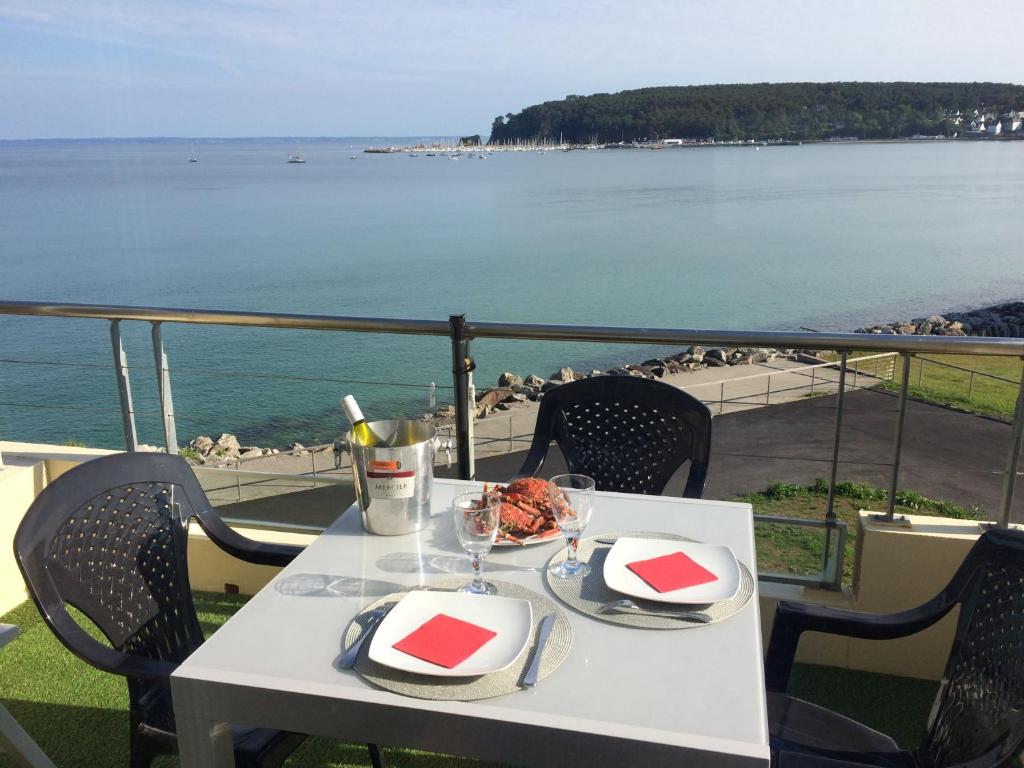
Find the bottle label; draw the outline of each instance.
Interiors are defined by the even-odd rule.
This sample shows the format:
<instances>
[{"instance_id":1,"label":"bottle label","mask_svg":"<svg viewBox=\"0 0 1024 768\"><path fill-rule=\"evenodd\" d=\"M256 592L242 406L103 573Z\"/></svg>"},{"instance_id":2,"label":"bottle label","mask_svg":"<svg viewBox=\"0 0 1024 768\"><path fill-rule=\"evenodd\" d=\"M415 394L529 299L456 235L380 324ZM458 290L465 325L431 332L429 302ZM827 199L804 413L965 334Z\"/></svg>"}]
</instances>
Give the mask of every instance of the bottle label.
<instances>
[{"instance_id":1,"label":"bottle label","mask_svg":"<svg viewBox=\"0 0 1024 768\"><path fill-rule=\"evenodd\" d=\"M367 471L367 479L368 493L371 498L386 499L396 499L413 498L415 491L415 472L410 470L393 472Z\"/></svg>"}]
</instances>

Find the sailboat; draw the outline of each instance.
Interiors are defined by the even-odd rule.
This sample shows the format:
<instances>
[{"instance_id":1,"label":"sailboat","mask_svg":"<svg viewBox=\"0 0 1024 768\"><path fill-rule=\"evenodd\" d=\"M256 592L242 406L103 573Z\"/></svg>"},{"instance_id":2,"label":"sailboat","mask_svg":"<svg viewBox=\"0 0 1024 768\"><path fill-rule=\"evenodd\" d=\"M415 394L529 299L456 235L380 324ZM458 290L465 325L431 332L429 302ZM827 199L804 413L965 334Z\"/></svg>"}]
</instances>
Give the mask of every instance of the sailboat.
<instances>
[{"instance_id":1,"label":"sailboat","mask_svg":"<svg viewBox=\"0 0 1024 768\"><path fill-rule=\"evenodd\" d=\"M306 162L306 161L301 151L301 145L298 140L296 143L296 151L293 153L289 153L287 163L294 164L301 164Z\"/></svg>"},{"instance_id":2,"label":"sailboat","mask_svg":"<svg viewBox=\"0 0 1024 768\"><path fill-rule=\"evenodd\" d=\"M191 145L188 160L189 163L197 163L198 159L196 153L195 154L194 141Z\"/></svg>"}]
</instances>

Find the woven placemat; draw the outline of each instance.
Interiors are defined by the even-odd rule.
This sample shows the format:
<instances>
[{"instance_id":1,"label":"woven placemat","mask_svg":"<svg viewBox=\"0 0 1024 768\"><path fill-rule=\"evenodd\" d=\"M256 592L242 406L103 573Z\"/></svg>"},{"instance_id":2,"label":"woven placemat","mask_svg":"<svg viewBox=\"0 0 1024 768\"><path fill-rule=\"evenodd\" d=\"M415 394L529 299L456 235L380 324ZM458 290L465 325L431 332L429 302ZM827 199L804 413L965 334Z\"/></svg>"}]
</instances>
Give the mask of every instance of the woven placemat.
<instances>
[{"instance_id":1,"label":"woven placemat","mask_svg":"<svg viewBox=\"0 0 1024 768\"><path fill-rule=\"evenodd\" d=\"M511 666L505 670L475 677L449 677L420 675L390 668L374 662L367 657L369 642L364 645L353 669L365 680L387 690L416 698L451 701L471 701L504 695L521 689L524 672L533 656L539 624L546 615L554 613L557 617L544 649L537 678L542 680L556 670L567 656L572 642L572 630L568 619L555 603L547 597L519 585L500 581L487 580L497 588L497 595L528 600L532 607L534 625L529 642ZM408 592L396 592L367 605L348 627L343 641L346 648L354 642L365 622L365 615L377 607L400 600ZM444 590L457 588L467 583L465 579L445 581L430 585L431 589Z\"/></svg>"},{"instance_id":2,"label":"woven placemat","mask_svg":"<svg viewBox=\"0 0 1024 768\"><path fill-rule=\"evenodd\" d=\"M548 586L557 597L572 608L593 618L610 623L645 629L683 629L704 626L704 624L657 616L628 613L600 614L597 610L601 605L627 596L608 588L603 577L604 560L613 545L598 543L596 539L614 539L623 537L691 541L695 540L678 535L653 532L617 532L601 534L580 540L576 556L591 566L591 573L585 577L565 578L555 577L545 571ZM708 615L712 624L727 619L741 610L754 594L755 580L743 563L739 562L740 582L736 595L730 599L709 604L687 606ZM664 603L632 598L637 605L655 610L666 607ZM566 553L564 548L551 558L549 565L565 561Z\"/></svg>"}]
</instances>

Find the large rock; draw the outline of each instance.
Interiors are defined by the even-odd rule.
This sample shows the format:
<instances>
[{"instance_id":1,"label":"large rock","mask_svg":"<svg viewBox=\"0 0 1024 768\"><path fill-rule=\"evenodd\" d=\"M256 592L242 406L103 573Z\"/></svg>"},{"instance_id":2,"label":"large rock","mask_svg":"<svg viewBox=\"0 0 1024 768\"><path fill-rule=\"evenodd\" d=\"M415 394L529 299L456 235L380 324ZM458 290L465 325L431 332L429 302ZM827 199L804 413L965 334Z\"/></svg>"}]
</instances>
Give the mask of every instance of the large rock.
<instances>
[{"instance_id":1,"label":"large rock","mask_svg":"<svg viewBox=\"0 0 1024 768\"><path fill-rule=\"evenodd\" d=\"M513 388L524 384L523 378L512 372L505 371L498 378L498 386L505 388Z\"/></svg>"},{"instance_id":2,"label":"large rock","mask_svg":"<svg viewBox=\"0 0 1024 768\"><path fill-rule=\"evenodd\" d=\"M575 375L572 369L568 367L564 367L551 376L551 380L561 383L567 383L575 380Z\"/></svg>"},{"instance_id":3,"label":"large rock","mask_svg":"<svg viewBox=\"0 0 1024 768\"><path fill-rule=\"evenodd\" d=\"M493 409L498 404L514 397L515 393L512 389L503 387L487 390L477 396L477 406L484 406L489 409Z\"/></svg>"},{"instance_id":4,"label":"large rock","mask_svg":"<svg viewBox=\"0 0 1024 768\"><path fill-rule=\"evenodd\" d=\"M218 453L222 453L233 456L238 456L240 452L240 445L235 435L224 433L215 442L212 450Z\"/></svg>"},{"instance_id":5,"label":"large rock","mask_svg":"<svg viewBox=\"0 0 1024 768\"><path fill-rule=\"evenodd\" d=\"M524 381L524 385L530 387L535 388L541 388L546 381L540 377L533 374L531 374L526 377Z\"/></svg>"},{"instance_id":6,"label":"large rock","mask_svg":"<svg viewBox=\"0 0 1024 768\"><path fill-rule=\"evenodd\" d=\"M717 361L717 363L724 364L728 361L730 354L732 350L727 350L719 348L715 348L707 352L704 356L704 361L709 362L712 360Z\"/></svg>"},{"instance_id":7,"label":"large rock","mask_svg":"<svg viewBox=\"0 0 1024 768\"><path fill-rule=\"evenodd\" d=\"M210 453L214 445L214 441L209 436L201 435L195 438L189 443L189 447L193 449L199 456L205 456Z\"/></svg>"}]
</instances>

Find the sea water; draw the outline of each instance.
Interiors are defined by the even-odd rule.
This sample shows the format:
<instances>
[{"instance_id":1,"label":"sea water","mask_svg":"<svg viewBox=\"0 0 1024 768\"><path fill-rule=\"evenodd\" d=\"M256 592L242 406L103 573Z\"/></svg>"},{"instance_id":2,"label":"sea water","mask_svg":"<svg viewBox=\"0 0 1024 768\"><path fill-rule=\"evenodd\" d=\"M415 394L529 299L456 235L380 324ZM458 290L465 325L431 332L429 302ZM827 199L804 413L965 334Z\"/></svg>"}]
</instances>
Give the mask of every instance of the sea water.
<instances>
[{"instance_id":1,"label":"sea water","mask_svg":"<svg viewBox=\"0 0 1024 768\"><path fill-rule=\"evenodd\" d=\"M365 142L347 139L304 144L305 165L284 162L295 146L274 142L196 142L197 163L188 163L188 142L0 143L0 299L434 319L464 312L470 320L735 329L851 329L863 325L1020 298L1024 287L1024 142L947 142L498 153L479 159L362 153ZM279 444L327 439L343 431L340 396L353 392L371 419L424 413L431 381L438 385L438 405L451 400L450 343L444 338L165 324L179 442L201 433L235 432L244 443ZM118 447L123 443L107 321L0 317L0 437ZM609 345L479 341L472 344L478 387L491 385L502 370L546 376L563 364L586 369L642 360L655 350ZM142 442L161 442L149 323L122 323Z\"/></svg>"}]
</instances>

